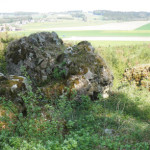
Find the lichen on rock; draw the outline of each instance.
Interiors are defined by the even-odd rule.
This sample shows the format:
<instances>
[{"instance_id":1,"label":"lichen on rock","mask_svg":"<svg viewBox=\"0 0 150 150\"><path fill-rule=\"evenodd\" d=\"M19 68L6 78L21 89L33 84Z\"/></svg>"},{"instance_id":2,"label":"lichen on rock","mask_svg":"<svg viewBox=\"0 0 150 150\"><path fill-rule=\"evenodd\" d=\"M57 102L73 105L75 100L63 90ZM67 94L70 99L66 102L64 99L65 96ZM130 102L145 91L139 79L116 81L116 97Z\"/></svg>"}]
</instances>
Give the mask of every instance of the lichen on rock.
<instances>
[{"instance_id":1,"label":"lichen on rock","mask_svg":"<svg viewBox=\"0 0 150 150\"><path fill-rule=\"evenodd\" d=\"M22 75L21 67L23 66L25 67L27 72L30 76L34 84L35 81L35 84L39 83L40 85L41 81L42 80L40 79L45 80L51 72L51 68L52 69L55 62L54 58L55 58L63 51L64 47L63 42L58 36L55 32L50 33L48 32L42 32L40 33L32 34L28 37L24 37L18 40L16 40L10 43L7 50L6 57L7 64L7 69L9 74L18 75Z\"/></svg>"},{"instance_id":2,"label":"lichen on rock","mask_svg":"<svg viewBox=\"0 0 150 150\"><path fill-rule=\"evenodd\" d=\"M59 85L58 87L62 85L63 85L63 87L67 87L72 90L76 90L78 95L87 95L94 99L95 97L96 99L97 95L101 93L104 98L108 97L113 80L113 76L110 70L107 66L104 60L99 56L94 53L94 49L90 43L86 41L83 41L78 44L68 48L61 54L57 57L55 67L59 70L57 73L61 75L61 72L64 71L64 74L62 74L62 79L61 83L58 79L59 78L54 79L57 85ZM64 88L61 89L63 94ZM56 72L52 72L56 75Z\"/></svg>"},{"instance_id":3,"label":"lichen on rock","mask_svg":"<svg viewBox=\"0 0 150 150\"><path fill-rule=\"evenodd\" d=\"M132 83L139 87L144 87L148 89L150 92L150 64L144 64L136 66L135 66L132 68L127 68L124 73L123 76L124 76L124 80L127 81L132 84Z\"/></svg>"},{"instance_id":4,"label":"lichen on rock","mask_svg":"<svg viewBox=\"0 0 150 150\"><path fill-rule=\"evenodd\" d=\"M10 100L15 101L17 99L18 101L18 93L22 91L25 91L27 89L26 85L27 87L26 79L25 77L12 75L4 76L4 74L0 73L0 97L4 97Z\"/></svg>"}]
</instances>

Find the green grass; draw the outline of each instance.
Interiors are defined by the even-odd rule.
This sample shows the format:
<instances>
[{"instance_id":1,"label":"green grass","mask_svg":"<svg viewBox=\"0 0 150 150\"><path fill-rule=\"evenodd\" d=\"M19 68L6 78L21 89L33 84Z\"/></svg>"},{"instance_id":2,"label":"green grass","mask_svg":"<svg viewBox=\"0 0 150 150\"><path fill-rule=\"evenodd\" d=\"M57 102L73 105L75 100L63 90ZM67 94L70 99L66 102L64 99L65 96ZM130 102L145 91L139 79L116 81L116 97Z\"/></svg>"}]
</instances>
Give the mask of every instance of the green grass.
<instances>
[{"instance_id":1,"label":"green grass","mask_svg":"<svg viewBox=\"0 0 150 150\"><path fill-rule=\"evenodd\" d=\"M118 86L119 82L119 81L122 77L122 75L125 69L128 68L132 67L139 64L146 64L150 63L150 54L149 50L150 46L150 42L111 42L105 42L93 41L93 45L95 45L97 53L103 56L111 68L111 70L113 70L115 78L114 83L115 86Z\"/></svg>"},{"instance_id":2,"label":"green grass","mask_svg":"<svg viewBox=\"0 0 150 150\"><path fill-rule=\"evenodd\" d=\"M150 46L150 42L148 41L89 41L96 49L100 49L102 46L102 48L106 48L110 49L108 48L119 47L131 47L136 46L140 46L144 47L142 46L147 45L147 48L149 44ZM64 41L67 43L71 43L75 45L76 44L80 42L81 41Z\"/></svg>"},{"instance_id":3,"label":"green grass","mask_svg":"<svg viewBox=\"0 0 150 150\"><path fill-rule=\"evenodd\" d=\"M32 149L41 150L114 150L149 150L150 140L150 92L146 89L139 89L133 85L125 84L121 82L123 71L124 73L125 68L132 67L139 64L150 63L150 42L123 42L101 41L92 41L93 46L96 48L96 53L101 55L106 61L113 72L114 78L113 94L109 98L103 99L99 94L99 100L91 101L89 97L85 96L81 98L82 104L75 100L73 96L70 102L65 95L58 99L51 101L49 98L47 101L36 92L28 92L24 95L20 95L23 99L25 101L28 112L28 116L25 118L17 112L15 115L19 117L20 121L16 119L12 120L8 118L9 114L14 107L12 103L8 103L0 97L0 110L2 110L1 105L7 110L6 117L0 117L0 121L6 121L10 127L0 131L0 149L5 150L13 150L17 149L24 150ZM113 129L113 134L111 135L103 133L105 129ZM47 116L48 120L45 120L45 116ZM71 43L75 44L76 42Z\"/></svg>"},{"instance_id":4,"label":"green grass","mask_svg":"<svg viewBox=\"0 0 150 150\"><path fill-rule=\"evenodd\" d=\"M89 30L87 31L56 31L61 38L63 34L64 35L66 36L64 37L71 37L75 36L80 37L149 37L150 35L150 31L109 31L93 30Z\"/></svg>"},{"instance_id":5,"label":"green grass","mask_svg":"<svg viewBox=\"0 0 150 150\"><path fill-rule=\"evenodd\" d=\"M150 30L150 23L147 24L142 26L136 29L136 30ZM148 32L149 31L147 31L147 32Z\"/></svg>"},{"instance_id":6,"label":"green grass","mask_svg":"<svg viewBox=\"0 0 150 150\"><path fill-rule=\"evenodd\" d=\"M141 41L91 41L92 45L93 45L98 48L101 47L116 47L120 46L124 47L128 46L129 47L136 46L140 45L138 46L149 45L150 45L150 42L146 41L145 42Z\"/></svg>"}]
</instances>

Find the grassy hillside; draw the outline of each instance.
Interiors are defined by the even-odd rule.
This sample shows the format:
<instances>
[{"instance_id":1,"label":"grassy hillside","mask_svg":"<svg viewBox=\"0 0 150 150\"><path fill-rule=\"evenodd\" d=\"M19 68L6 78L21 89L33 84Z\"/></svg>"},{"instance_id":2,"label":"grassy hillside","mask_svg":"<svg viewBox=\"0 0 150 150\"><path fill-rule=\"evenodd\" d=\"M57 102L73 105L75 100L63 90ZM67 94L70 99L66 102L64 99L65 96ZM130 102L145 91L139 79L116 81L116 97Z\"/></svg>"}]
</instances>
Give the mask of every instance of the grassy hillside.
<instances>
[{"instance_id":1,"label":"grassy hillside","mask_svg":"<svg viewBox=\"0 0 150 150\"><path fill-rule=\"evenodd\" d=\"M150 42L106 42L92 41L93 45L96 49L96 53L101 55L106 61L113 72L115 80L114 81L113 91L109 98L103 99L100 94L98 100L92 101L85 95L82 96L82 103L80 103L74 99L74 95L72 95L72 100L67 99L66 95L63 96L54 100L44 98L39 95L39 91L36 92L28 91L25 96L21 95L26 105L28 112L26 119L22 114L17 112L14 104L10 102L6 102L4 98L0 97L0 149L5 150L14 150L18 149L23 150L94 150L150 150L150 145L150 94L148 90L138 88L133 85L127 84L121 82L125 68L131 67L140 64L150 63L150 55L149 51L150 47ZM5 69L4 53L1 53L0 64ZM3 43L1 43L1 52L3 52Z\"/></svg>"}]
</instances>

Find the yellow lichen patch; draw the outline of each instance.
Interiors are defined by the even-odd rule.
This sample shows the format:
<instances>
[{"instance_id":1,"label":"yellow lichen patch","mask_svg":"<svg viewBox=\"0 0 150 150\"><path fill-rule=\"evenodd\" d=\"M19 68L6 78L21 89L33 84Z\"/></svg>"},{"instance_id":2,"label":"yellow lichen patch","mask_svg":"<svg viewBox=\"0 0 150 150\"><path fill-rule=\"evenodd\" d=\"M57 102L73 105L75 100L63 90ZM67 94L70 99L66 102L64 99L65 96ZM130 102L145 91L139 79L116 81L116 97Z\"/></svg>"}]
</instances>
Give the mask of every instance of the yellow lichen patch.
<instances>
[{"instance_id":1,"label":"yellow lichen patch","mask_svg":"<svg viewBox=\"0 0 150 150\"><path fill-rule=\"evenodd\" d=\"M9 77L4 79L5 80L1 80L0 85L0 96L4 96L5 98L11 100L9 99L14 100L17 96L17 94L21 91L26 89L25 83L23 82L24 80L24 78L19 76L14 76L10 75Z\"/></svg>"},{"instance_id":2,"label":"yellow lichen patch","mask_svg":"<svg viewBox=\"0 0 150 150\"><path fill-rule=\"evenodd\" d=\"M51 94L50 89L49 87L44 87L41 89L43 93L44 93L47 98L51 98Z\"/></svg>"},{"instance_id":3,"label":"yellow lichen patch","mask_svg":"<svg viewBox=\"0 0 150 150\"><path fill-rule=\"evenodd\" d=\"M91 51L91 49L88 45L86 48L87 51Z\"/></svg>"},{"instance_id":4,"label":"yellow lichen patch","mask_svg":"<svg viewBox=\"0 0 150 150\"><path fill-rule=\"evenodd\" d=\"M88 51L91 51L90 47L87 45L80 45L80 49Z\"/></svg>"},{"instance_id":5,"label":"yellow lichen patch","mask_svg":"<svg viewBox=\"0 0 150 150\"><path fill-rule=\"evenodd\" d=\"M71 89L75 88L75 83L76 85L80 83L79 79L77 78L74 80L70 79L71 82L70 87Z\"/></svg>"},{"instance_id":6,"label":"yellow lichen patch","mask_svg":"<svg viewBox=\"0 0 150 150\"><path fill-rule=\"evenodd\" d=\"M75 90L79 90L83 88L84 88L84 87L87 83L87 82L84 76L82 75L83 76L79 75L77 76L73 76L69 78L69 84L70 86L69 87L72 91L74 89Z\"/></svg>"},{"instance_id":7,"label":"yellow lichen patch","mask_svg":"<svg viewBox=\"0 0 150 150\"><path fill-rule=\"evenodd\" d=\"M80 70L78 74L79 75L83 75L87 73L88 72L88 68L84 66L82 66L81 65Z\"/></svg>"},{"instance_id":8,"label":"yellow lichen patch","mask_svg":"<svg viewBox=\"0 0 150 150\"><path fill-rule=\"evenodd\" d=\"M99 66L106 66L106 65L104 61L100 56L96 56L96 60L97 60Z\"/></svg>"},{"instance_id":9,"label":"yellow lichen patch","mask_svg":"<svg viewBox=\"0 0 150 150\"><path fill-rule=\"evenodd\" d=\"M5 82L7 87L11 88L12 86L17 85L17 89L25 88L25 84L22 82L24 82L24 78L20 76L12 76L8 77L11 78Z\"/></svg>"},{"instance_id":10,"label":"yellow lichen patch","mask_svg":"<svg viewBox=\"0 0 150 150\"><path fill-rule=\"evenodd\" d=\"M61 95L65 90L65 85L62 83L55 83L57 84L49 85L48 85L44 87L41 88L43 89L41 89L43 93L44 93L46 97L51 99L52 98L58 95Z\"/></svg>"},{"instance_id":11,"label":"yellow lichen patch","mask_svg":"<svg viewBox=\"0 0 150 150\"><path fill-rule=\"evenodd\" d=\"M57 86L57 90L61 93L65 90L65 86L63 84L59 84L61 85Z\"/></svg>"},{"instance_id":12,"label":"yellow lichen patch","mask_svg":"<svg viewBox=\"0 0 150 150\"><path fill-rule=\"evenodd\" d=\"M79 84L79 82L80 84L79 79L75 79L77 80L74 80L74 84Z\"/></svg>"},{"instance_id":13,"label":"yellow lichen patch","mask_svg":"<svg viewBox=\"0 0 150 150\"><path fill-rule=\"evenodd\" d=\"M136 86L141 86L146 88L150 90L150 64L142 64L144 65L139 65L129 69L126 69L124 74L122 75L124 75L124 79L129 82L131 83L131 82L135 83Z\"/></svg>"},{"instance_id":14,"label":"yellow lichen patch","mask_svg":"<svg viewBox=\"0 0 150 150\"><path fill-rule=\"evenodd\" d=\"M15 85L17 85L17 89L19 89L25 86L23 86L24 84L23 83L18 81L8 80L8 84L10 88L14 86Z\"/></svg>"}]
</instances>

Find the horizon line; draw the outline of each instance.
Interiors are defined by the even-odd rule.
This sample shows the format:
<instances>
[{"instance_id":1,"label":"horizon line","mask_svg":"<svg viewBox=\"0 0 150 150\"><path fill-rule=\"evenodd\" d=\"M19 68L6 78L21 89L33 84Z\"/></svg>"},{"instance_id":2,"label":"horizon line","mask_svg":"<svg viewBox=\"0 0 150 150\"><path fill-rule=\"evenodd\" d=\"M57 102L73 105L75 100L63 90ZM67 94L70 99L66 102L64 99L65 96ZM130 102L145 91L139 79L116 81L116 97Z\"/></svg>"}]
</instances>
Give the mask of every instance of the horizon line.
<instances>
[{"instance_id":1,"label":"horizon line","mask_svg":"<svg viewBox=\"0 0 150 150\"><path fill-rule=\"evenodd\" d=\"M124 11L118 10L103 9L99 9L89 10L74 9L72 10L68 10L64 11L66 10L62 11L64 10L60 11L49 11L45 12L35 11L13 11L7 12L9 11L4 12L0 12L0 14L5 14L9 13L7 14L16 13L59 13L66 12L77 11L88 12L92 12L97 10L104 11L120 12L146 12L150 13L150 11L146 11L142 10L141 11L129 10Z\"/></svg>"}]
</instances>

